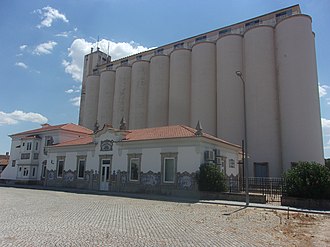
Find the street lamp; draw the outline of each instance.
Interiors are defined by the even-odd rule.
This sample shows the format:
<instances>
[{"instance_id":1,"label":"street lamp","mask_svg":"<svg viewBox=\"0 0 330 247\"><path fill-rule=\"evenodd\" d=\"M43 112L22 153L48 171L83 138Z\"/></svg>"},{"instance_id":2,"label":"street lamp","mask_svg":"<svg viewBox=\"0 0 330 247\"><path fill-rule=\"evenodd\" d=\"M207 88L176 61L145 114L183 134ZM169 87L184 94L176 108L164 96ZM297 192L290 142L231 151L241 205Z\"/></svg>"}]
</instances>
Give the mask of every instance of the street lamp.
<instances>
[{"instance_id":1,"label":"street lamp","mask_svg":"<svg viewBox=\"0 0 330 247\"><path fill-rule=\"evenodd\" d=\"M236 75L240 78L243 84L243 97L244 103L243 101L244 107L244 167L245 181L246 185L245 186L246 202L246 206L250 205L249 204L249 190L248 171L248 161L247 138L247 126L246 121L247 123L246 112L246 101L245 84L246 84L243 78L242 72L240 71L235 71Z\"/></svg>"}]
</instances>

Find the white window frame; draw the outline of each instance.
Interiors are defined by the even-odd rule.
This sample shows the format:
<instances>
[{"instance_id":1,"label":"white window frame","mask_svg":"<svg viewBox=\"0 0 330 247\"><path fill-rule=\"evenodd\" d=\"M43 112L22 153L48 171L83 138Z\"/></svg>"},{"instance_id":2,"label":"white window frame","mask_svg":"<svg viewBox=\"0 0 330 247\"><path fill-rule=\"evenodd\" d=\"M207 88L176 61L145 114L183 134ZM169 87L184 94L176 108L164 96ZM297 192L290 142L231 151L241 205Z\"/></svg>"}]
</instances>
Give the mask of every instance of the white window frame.
<instances>
[{"instance_id":1,"label":"white window frame","mask_svg":"<svg viewBox=\"0 0 330 247\"><path fill-rule=\"evenodd\" d=\"M130 158L129 167L129 181L131 181L135 182L139 181L140 177L139 170L140 172L140 159L138 158ZM132 174L131 170L132 168L131 164L132 166L132 161L136 161L135 162L137 165L137 175L138 175L137 179L132 179Z\"/></svg>"},{"instance_id":2,"label":"white window frame","mask_svg":"<svg viewBox=\"0 0 330 247\"><path fill-rule=\"evenodd\" d=\"M164 157L163 170L164 171L163 174L163 183L170 184L176 183L175 182L175 178L176 172L175 165L176 159L173 157ZM168 160L173 160L173 180L169 181L166 180L166 161Z\"/></svg>"},{"instance_id":3,"label":"white window frame","mask_svg":"<svg viewBox=\"0 0 330 247\"><path fill-rule=\"evenodd\" d=\"M32 142L27 142L27 145L26 150L32 150Z\"/></svg>"},{"instance_id":4,"label":"white window frame","mask_svg":"<svg viewBox=\"0 0 330 247\"><path fill-rule=\"evenodd\" d=\"M57 171L56 172L57 178L62 178L64 173L64 169L65 161L64 159L59 159L57 162ZM60 162L64 162L63 163L62 173L60 175L59 172L59 168Z\"/></svg>"},{"instance_id":5,"label":"white window frame","mask_svg":"<svg viewBox=\"0 0 330 247\"><path fill-rule=\"evenodd\" d=\"M80 158L78 159L77 170L77 178L80 179L84 179L85 177L86 163L86 159L84 158ZM83 174L82 178L80 175L79 177L80 173L80 162L84 161L82 162L84 162L84 167Z\"/></svg>"}]
</instances>

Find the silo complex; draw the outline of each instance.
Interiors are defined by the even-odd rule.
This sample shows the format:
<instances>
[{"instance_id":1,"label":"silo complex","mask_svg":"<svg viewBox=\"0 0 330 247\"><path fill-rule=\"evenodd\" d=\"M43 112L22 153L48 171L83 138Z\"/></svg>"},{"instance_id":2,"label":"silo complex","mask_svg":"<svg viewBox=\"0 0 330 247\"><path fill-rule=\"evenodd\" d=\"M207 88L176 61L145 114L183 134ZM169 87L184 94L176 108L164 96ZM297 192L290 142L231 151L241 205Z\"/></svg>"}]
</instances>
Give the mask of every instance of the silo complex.
<instances>
[{"instance_id":1,"label":"silo complex","mask_svg":"<svg viewBox=\"0 0 330 247\"><path fill-rule=\"evenodd\" d=\"M323 163L322 135L321 133L320 114L317 79L316 60L314 40L314 36L311 27L311 17L304 15L296 15L280 21L275 27L276 35L278 76L279 98L281 128L282 150L284 169L290 168L291 162L296 162L302 160L310 160Z\"/></svg>"},{"instance_id":2,"label":"silo complex","mask_svg":"<svg viewBox=\"0 0 330 247\"><path fill-rule=\"evenodd\" d=\"M129 129L133 129L146 128L147 126L147 114L148 98L149 76L149 61L136 61L132 66L131 90L130 99L129 125Z\"/></svg>"},{"instance_id":3,"label":"silo complex","mask_svg":"<svg viewBox=\"0 0 330 247\"><path fill-rule=\"evenodd\" d=\"M299 4L235 24L114 61L98 49L85 57L79 124L94 130L97 120L101 128L104 123L111 123L114 128L119 128L121 119L125 118L128 129L146 128L180 124L195 127L200 120L204 132L232 143L240 145L244 135L244 102L243 92L245 87L249 167L249 176L267 176L278 177L293 164L298 161L315 161L323 163L322 140L314 38L311 26L311 17L301 14ZM237 76L236 71L241 72L241 77Z\"/></svg>"},{"instance_id":4,"label":"silo complex","mask_svg":"<svg viewBox=\"0 0 330 247\"><path fill-rule=\"evenodd\" d=\"M170 55L170 72L169 95L169 125L183 124L189 126L190 124L190 115L191 93L191 50L187 49L175 49Z\"/></svg>"},{"instance_id":5,"label":"silo complex","mask_svg":"<svg viewBox=\"0 0 330 247\"><path fill-rule=\"evenodd\" d=\"M268 169L273 171L263 171L266 173L275 174L275 176L280 176L280 173L276 174L276 171L280 171L279 166L281 165L280 144L279 119L278 106L278 98L276 84L274 34L273 27L267 26L257 26L247 31L244 35L244 71L245 80L246 86L247 135L248 141L248 152L254 163L259 164L269 163ZM250 176L253 176L253 167L250 168Z\"/></svg>"},{"instance_id":6,"label":"silo complex","mask_svg":"<svg viewBox=\"0 0 330 247\"><path fill-rule=\"evenodd\" d=\"M118 128L120 127L120 122L122 118L124 118L128 125L129 117L130 98L131 80L131 67L129 66L121 66L117 68L116 73L115 86L115 90L113 108L113 122L112 120L113 127Z\"/></svg>"},{"instance_id":7,"label":"silo complex","mask_svg":"<svg viewBox=\"0 0 330 247\"><path fill-rule=\"evenodd\" d=\"M191 70L191 126L196 126L197 122L201 121L203 127L206 132L212 135L216 135L216 59L215 44L211 42L201 42L196 44L192 47Z\"/></svg>"},{"instance_id":8,"label":"silo complex","mask_svg":"<svg viewBox=\"0 0 330 247\"><path fill-rule=\"evenodd\" d=\"M236 71L242 71L243 59L242 61L243 51L243 47L242 36L233 34L224 36L218 39L216 43L217 47L217 136L220 138L236 144L241 144L242 138L244 136L243 129L244 131L243 120L243 84L239 77L236 76Z\"/></svg>"},{"instance_id":9,"label":"silo complex","mask_svg":"<svg viewBox=\"0 0 330 247\"><path fill-rule=\"evenodd\" d=\"M84 114L83 123L82 125L92 130L94 129L97 121L98 106L99 90L100 80L100 76L98 75L90 75L87 77L86 84L86 92L84 110Z\"/></svg>"},{"instance_id":10,"label":"silo complex","mask_svg":"<svg viewBox=\"0 0 330 247\"><path fill-rule=\"evenodd\" d=\"M158 55L151 58L150 63L150 78L148 96L148 102L147 127L151 127L168 126L168 118L169 86L169 57L165 55Z\"/></svg>"},{"instance_id":11,"label":"silo complex","mask_svg":"<svg viewBox=\"0 0 330 247\"><path fill-rule=\"evenodd\" d=\"M97 121L100 127L103 127L105 123L106 124L112 124L113 104L115 85L115 74L116 72L112 70L106 70L101 73L100 78L99 98L98 105Z\"/></svg>"}]
</instances>

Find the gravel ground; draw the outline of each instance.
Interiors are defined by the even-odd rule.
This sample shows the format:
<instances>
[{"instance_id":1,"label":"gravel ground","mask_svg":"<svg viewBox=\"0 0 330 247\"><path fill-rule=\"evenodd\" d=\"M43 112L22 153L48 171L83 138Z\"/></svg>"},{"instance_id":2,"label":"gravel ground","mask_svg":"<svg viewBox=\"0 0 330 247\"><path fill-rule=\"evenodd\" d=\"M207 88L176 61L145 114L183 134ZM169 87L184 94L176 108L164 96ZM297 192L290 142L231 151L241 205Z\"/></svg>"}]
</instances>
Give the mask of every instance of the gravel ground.
<instances>
[{"instance_id":1,"label":"gravel ground","mask_svg":"<svg viewBox=\"0 0 330 247\"><path fill-rule=\"evenodd\" d=\"M288 218L286 212L271 210L207 204L174 202L138 199L100 195L94 195L49 191L0 187L0 246L330 246L330 236L329 232L330 222L330 216L296 213L290 213Z\"/></svg>"}]
</instances>

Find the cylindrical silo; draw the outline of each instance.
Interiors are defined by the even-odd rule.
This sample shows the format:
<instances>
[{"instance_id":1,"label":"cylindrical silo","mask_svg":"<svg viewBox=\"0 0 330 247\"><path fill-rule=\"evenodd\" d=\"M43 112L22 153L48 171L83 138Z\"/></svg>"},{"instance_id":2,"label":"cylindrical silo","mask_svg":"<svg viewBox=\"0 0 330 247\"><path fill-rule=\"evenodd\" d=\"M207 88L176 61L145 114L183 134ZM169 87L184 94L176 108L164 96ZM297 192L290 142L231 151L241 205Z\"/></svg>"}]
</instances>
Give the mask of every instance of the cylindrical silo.
<instances>
[{"instance_id":1,"label":"cylindrical silo","mask_svg":"<svg viewBox=\"0 0 330 247\"><path fill-rule=\"evenodd\" d=\"M131 90L130 102L129 125L129 129L133 129L146 128L147 126L148 91L149 83L149 61L140 60L133 63L132 67Z\"/></svg>"},{"instance_id":2,"label":"cylindrical silo","mask_svg":"<svg viewBox=\"0 0 330 247\"><path fill-rule=\"evenodd\" d=\"M106 70L102 72L101 71L100 78L99 99L98 105L98 109L97 120L100 127L101 128L106 124L112 124L112 118L113 104L115 85L115 71L113 70Z\"/></svg>"},{"instance_id":3,"label":"cylindrical silo","mask_svg":"<svg viewBox=\"0 0 330 247\"><path fill-rule=\"evenodd\" d=\"M259 26L249 29L244 35L244 64L243 77L245 81L246 92L247 130L247 144L249 159L249 176L273 176L277 177L281 176L282 169L281 165L280 138L279 116L278 105L278 99L276 77L274 36L274 29L270 26Z\"/></svg>"},{"instance_id":4,"label":"cylindrical silo","mask_svg":"<svg viewBox=\"0 0 330 247\"><path fill-rule=\"evenodd\" d=\"M243 85L241 79L236 75L236 71L242 71L243 61L243 39L241 35L232 34L224 36L217 40L216 44L217 54L217 137L235 144L241 145L241 142L244 137L244 112L243 89Z\"/></svg>"},{"instance_id":5,"label":"cylindrical silo","mask_svg":"<svg viewBox=\"0 0 330 247\"><path fill-rule=\"evenodd\" d=\"M283 161L285 170L291 167L292 162L303 161L314 161L324 163L322 136L320 117L320 109L318 91L318 84L314 38L311 25L311 17L304 15L294 15L278 23L275 29L275 33L277 52L278 82L279 84L279 101L281 125L281 130Z\"/></svg>"},{"instance_id":6,"label":"cylindrical silo","mask_svg":"<svg viewBox=\"0 0 330 247\"><path fill-rule=\"evenodd\" d=\"M200 121L203 127L203 131L212 135L216 135L217 128L216 125L216 51L215 44L211 42L201 42L196 44L192 47L191 76L192 76L191 81L191 126L195 127L198 121Z\"/></svg>"},{"instance_id":7,"label":"cylindrical silo","mask_svg":"<svg viewBox=\"0 0 330 247\"><path fill-rule=\"evenodd\" d=\"M170 58L170 72L169 95L169 125L183 124L184 125L190 126L190 122L191 88L191 50L185 49L176 49L171 53Z\"/></svg>"},{"instance_id":8,"label":"cylindrical silo","mask_svg":"<svg viewBox=\"0 0 330 247\"><path fill-rule=\"evenodd\" d=\"M168 125L168 113L169 91L169 57L165 55L156 55L151 58L150 63L150 75L149 79L148 102L147 127L155 127L164 126Z\"/></svg>"},{"instance_id":9,"label":"cylindrical silo","mask_svg":"<svg viewBox=\"0 0 330 247\"><path fill-rule=\"evenodd\" d=\"M86 80L86 91L85 102L84 111L83 126L93 130L95 129L95 125L97 121L98 103L99 94L100 76L98 75L89 75Z\"/></svg>"},{"instance_id":10,"label":"cylindrical silo","mask_svg":"<svg viewBox=\"0 0 330 247\"><path fill-rule=\"evenodd\" d=\"M130 105L131 75L131 69L133 69L129 66L121 66L116 69L115 89L113 107L113 117L112 121L113 125L116 129L120 127L120 122L123 117L125 118L127 124L129 124L129 109Z\"/></svg>"}]
</instances>

